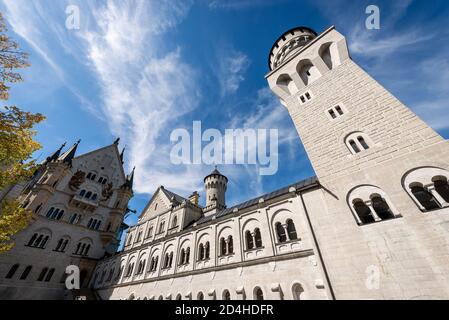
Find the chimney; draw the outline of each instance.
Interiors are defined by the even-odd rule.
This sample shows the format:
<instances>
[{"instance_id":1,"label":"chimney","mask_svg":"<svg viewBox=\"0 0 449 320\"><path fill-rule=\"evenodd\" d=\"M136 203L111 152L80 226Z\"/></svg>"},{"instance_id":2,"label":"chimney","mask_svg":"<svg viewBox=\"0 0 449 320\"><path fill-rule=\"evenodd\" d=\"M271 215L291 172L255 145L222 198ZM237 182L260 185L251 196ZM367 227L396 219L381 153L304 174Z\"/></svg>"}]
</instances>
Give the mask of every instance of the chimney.
<instances>
[{"instance_id":1,"label":"chimney","mask_svg":"<svg viewBox=\"0 0 449 320\"><path fill-rule=\"evenodd\" d=\"M188 198L191 203L195 205L199 205L198 204L199 195L197 191L194 191Z\"/></svg>"}]
</instances>

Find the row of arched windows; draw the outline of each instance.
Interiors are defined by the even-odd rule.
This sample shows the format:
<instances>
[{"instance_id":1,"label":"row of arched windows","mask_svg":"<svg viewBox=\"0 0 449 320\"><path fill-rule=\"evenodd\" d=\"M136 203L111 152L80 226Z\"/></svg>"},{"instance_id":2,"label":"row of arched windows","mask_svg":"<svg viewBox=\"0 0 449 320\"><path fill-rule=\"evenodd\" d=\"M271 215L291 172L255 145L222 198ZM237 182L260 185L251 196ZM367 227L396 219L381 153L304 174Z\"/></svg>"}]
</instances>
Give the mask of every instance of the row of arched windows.
<instances>
[{"instance_id":1,"label":"row of arched windows","mask_svg":"<svg viewBox=\"0 0 449 320\"><path fill-rule=\"evenodd\" d=\"M85 198L86 199L95 201L95 199L96 201L98 196L97 194L90 191L87 191L83 189L84 190L81 190L79 194L80 196Z\"/></svg>"},{"instance_id":2,"label":"row of arched windows","mask_svg":"<svg viewBox=\"0 0 449 320\"><path fill-rule=\"evenodd\" d=\"M293 300L301 300L302 296L303 296L304 290L302 285L298 283L294 283L291 288ZM265 300L264 292L260 286L255 286L252 291L252 296L253 300ZM220 299L226 301L231 300L231 294L229 289L225 289L221 292ZM202 291L198 291L195 297L197 301L198 300L205 300L205 295ZM183 297L181 293L177 293L174 300L183 300ZM128 298L128 300L140 300L140 298L136 298L134 294L131 294ZM248 297L246 295L243 290L239 299L244 300ZM159 295L156 300L164 300L164 295ZM209 293L212 297L213 300L216 300L215 291L212 291L215 293L212 295ZM189 300L192 298L192 294L190 293L186 296ZM171 300L172 295L166 295L166 299ZM149 300L145 296L142 300ZM281 295L281 299L283 299L283 295ZM150 298L150 299L154 299L154 296Z\"/></svg>"},{"instance_id":3,"label":"row of arched windows","mask_svg":"<svg viewBox=\"0 0 449 320\"><path fill-rule=\"evenodd\" d=\"M300 88L308 85L322 76L322 70L320 71L310 59L303 59L297 63L295 70L297 75L283 74L279 75L276 82L277 86L289 95L294 95L298 92ZM338 52L335 43L325 43L320 48L318 52L321 59L330 71L331 70L340 62ZM296 83L292 78L298 79Z\"/></svg>"},{"instance_id":4,"label":"row of arched windows","mask_svg":"<svg viewBox=\"0 0 449 320\"><path fill-rule=\"evenodd\" d=\"M88 179L92 181L95 181L97 177L97 174L93 172L89 172L86 177ZM104 177L99 177L98 179L98 183L103 184L103 185L107 183L108 179Z\"/></svg>"},{"instance_id":5,"label":"row of arched windows","mask_svg":"<svg viewBox=\"0 0 449 320\"><path fill-rule=\"evenodd\" d=\"M36 280L38 281L42 281L47 282L51 281L53 275L55 271L55 268L50 268L44 267L41 271L39 275ZM4 278L8 279L12 279L16 273L20 266L19 264L14 264L10 269ZM28 265L23 271L20 276L18 280L26 280L32 270L32 266Z\"/></svg>"},{"instance_id":6,"label":"row of arched windows","mask_svg":"<svg viewBox=\"0 0 449 320\"><path fill-rule=\"evenodd\" d=\"M90 218L90 219L87 225L87 228L95 230L99 230L99 229L101 225L102 221L98 219Z\"/></svg>"},{"instance_id":7,"label":"row of arched windows","mask_svg":"<svg viewBox=\"0 0 449 320\"><path fill-rule=\"evenodd\" d=\"M87 256L91 247L91 244L86 242L79 242L77 245L76 249L74 253L76 255Z\"/></svg>"},{"instance_id":8,"label":"row of arched windows","mask_svg":"<svg viewBox=\"0 0 449 320\"><path fill-rule=\"evenodd\" d=\"M51 207L48 211L46 215L47 218L55 220L59 220L63 217L64 213L64 210L57 208Z\"/></svg>"},{"instance_id":9,"label":"row of arched windows","mask_svg":"<svg viewBox=\"0 0 449 320\"><path fill-rule=\"evenodd\" d=\"M421 168L410 171L405 177L403 181L403 185L407 192L416 203L421 210L425 212L440 209L445 207L449 207L449 183L446 175L449 175L447 171L436 168ZM373 186L361 186L352 190L348 197L351 207L355 213L358 224L361 225L392 219L401 216L393 206L389 198L380 188Z\"/></svg>"},{"instance_id":10,"label":"row of arched windows","mask_svg":"<svg viewBox=\"0 0 449 320\"><path fill-rule=\"evenodd\" d=\"M46 234L40 233L34 233L26 245L30 247L45 249L46 245L48 242L50 238L50 236Z\"/></svg>"}]
</instances>

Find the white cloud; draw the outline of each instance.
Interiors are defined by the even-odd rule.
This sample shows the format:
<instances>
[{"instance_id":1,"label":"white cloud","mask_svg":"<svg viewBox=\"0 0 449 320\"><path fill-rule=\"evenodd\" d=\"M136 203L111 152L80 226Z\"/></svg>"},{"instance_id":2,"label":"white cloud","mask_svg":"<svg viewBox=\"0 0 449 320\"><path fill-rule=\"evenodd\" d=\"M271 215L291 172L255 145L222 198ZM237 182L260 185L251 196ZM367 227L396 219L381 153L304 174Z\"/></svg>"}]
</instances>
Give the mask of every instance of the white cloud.
<instances>
[{"instance_id":1,"label":"white cloud","mask_svg":"<svg viewBox=\"0 0 449 320\"><path fill-rule=\"evenodd\" d=\"M210 4L208 4L211 9L227 9L236 10L249 8L261 6L267 6L279 4L286 1L280 0L208 0Z\"/></svg>"},{"instance_id":2,"label":"white cloud","mask_svg":"<svg viewBox=\"0 0 449 320\"><path fill-rule=\"evenodd\" d=\"M135 190L140 193L152 193L159 184L166 184L178 191L185 192L193 191L191 177L194 172L184 168L173 169L168 157L169 139L166 133L173 129L173 121L197 107L200 96L196 84L196 75L194 69L182 61L182 50L178 48L173 51L165 52L160 49L164 47L163 37L158 37L183 19L188 10L188 6L180 6L168 1L156 4L147 1L123 2L107 2L104 7L96 8L93 12L93 18L99 23L79 35L86 42L88 57L98 76L103 92L103 112L108 121L111 132L120 137L129 146L128 158L131 164L137 166L137 174L135 180Z\"/></svg>"},{"instance_id":3,"label":"white cloud","mask_svg":"<svg viewBox=\"0 0 449 320\"><path fill-rule=\"evenodd\" d=\"M217 76L219 81L220 87L220 91L221 97L231 94L235 93L239 89L241 82L245 80L245 76L244 75L250 65L250 61L248 57L243 53L233 49L222 49L218 57L218 65Z\"/></svg>"}]
</instances>

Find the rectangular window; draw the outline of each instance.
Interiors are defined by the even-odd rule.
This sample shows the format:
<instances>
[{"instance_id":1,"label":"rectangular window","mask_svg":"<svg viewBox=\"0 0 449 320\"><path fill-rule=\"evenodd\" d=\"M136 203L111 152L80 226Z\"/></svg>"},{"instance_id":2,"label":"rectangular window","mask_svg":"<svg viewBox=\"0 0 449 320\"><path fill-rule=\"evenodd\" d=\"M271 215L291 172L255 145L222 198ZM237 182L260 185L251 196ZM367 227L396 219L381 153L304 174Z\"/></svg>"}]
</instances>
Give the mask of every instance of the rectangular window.
<instances>
[{"instance_id":1,"label":"rectangular window","mask_svg":"<svg viewBox=\"0 0 449 320\"><path fill-rule=\"evenodd\" d=\"M329 110L329 113L333 120L334 119L337 117L334 111L335 110L330 109L332 110Z\"/></svg>"},{"instance_id":2,"label":"rectangular window","mask_svg":"<svg viewBox=\"0 0 449 320\"><path fill-rule=\"evenodd\" d=\"M343 115L343 111L340 106L336 106L335 109L338 113L339 115Z\"/></svg>"}]
</instances>

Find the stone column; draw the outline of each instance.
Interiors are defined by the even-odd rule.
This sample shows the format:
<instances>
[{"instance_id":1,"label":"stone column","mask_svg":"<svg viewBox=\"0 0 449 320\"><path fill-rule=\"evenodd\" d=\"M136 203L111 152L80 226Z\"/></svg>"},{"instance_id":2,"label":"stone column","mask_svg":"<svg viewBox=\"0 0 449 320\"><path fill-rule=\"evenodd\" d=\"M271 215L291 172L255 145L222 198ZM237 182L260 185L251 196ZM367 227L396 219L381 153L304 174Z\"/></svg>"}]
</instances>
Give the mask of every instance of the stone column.
<instances>
[{"instance_id":1,"label":"stone column","mask_svg":"<svg viewBox=\"0 0 449 320\"><path fill-rule=\"evenodd\" d=\"M365 203L368 207L370 210L372 216L376 222L381 221L381 220L378 216L373 207L372 201L370 200L368 201L365 202Z\"/></svg>"},{"instance_id":2,"label":"stone column","mask_svg":"<svg viewBox=\"0 0 449 320\"><path fill-rule=\"evenodd\" d=\"M449 206L449 205L441 196L436 190L434 184L431 184L424 186L425 189L432 194L432 195L437 201L441 206L441 207L445 207Z\"/></svg>"}]
</instances>

